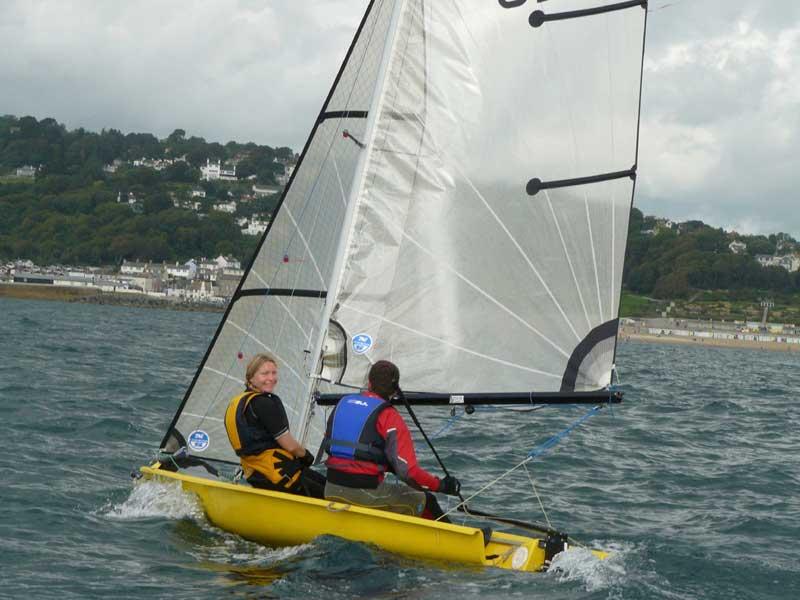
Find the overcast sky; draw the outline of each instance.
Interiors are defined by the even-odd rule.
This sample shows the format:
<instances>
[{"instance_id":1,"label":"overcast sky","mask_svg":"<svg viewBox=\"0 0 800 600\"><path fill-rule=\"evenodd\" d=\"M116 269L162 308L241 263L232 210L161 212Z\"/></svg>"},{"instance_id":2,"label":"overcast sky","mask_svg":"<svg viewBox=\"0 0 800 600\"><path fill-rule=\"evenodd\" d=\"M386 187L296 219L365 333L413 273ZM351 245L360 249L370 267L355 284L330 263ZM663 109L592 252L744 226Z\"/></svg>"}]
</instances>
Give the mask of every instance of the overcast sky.
<instances>
[{"instance_id":1,"label":"overcast sky","mask_svg":"<svg viewBox=\"0 0 800 600\"><path fill-rule=\"evenodd\" d=\"M163 138L178 127L211 141L247 141L301 149L366 5L366 0L253 0L130 1L2 0L0 14L0 114L54 118L69 128L115 128L126 132L151 132ZM745 233L787 232L800 239L800 196L794 186L800 166L800 0L650 0L643 100L639 178L636 205L646 213L680 220L695 219Z\"/></svg>"}]
</instances>

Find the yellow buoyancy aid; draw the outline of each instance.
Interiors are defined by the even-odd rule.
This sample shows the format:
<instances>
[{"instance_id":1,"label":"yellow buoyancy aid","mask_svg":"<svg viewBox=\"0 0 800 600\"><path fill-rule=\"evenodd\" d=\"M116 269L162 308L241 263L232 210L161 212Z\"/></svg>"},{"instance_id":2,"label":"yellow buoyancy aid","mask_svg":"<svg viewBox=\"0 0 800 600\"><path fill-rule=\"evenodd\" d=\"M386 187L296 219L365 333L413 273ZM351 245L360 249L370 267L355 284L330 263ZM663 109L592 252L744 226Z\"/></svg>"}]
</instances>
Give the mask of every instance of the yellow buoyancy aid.
<instances>
[{"instance_id":1,"label":"yellow buoyancy aid","mask_svg":"<svg viewBox=\"0 0 800 600\"><path fill-rule=\"evenodd\" d=\"M291 453L281 448L272 435L261 427L252 425L247 422L245 412L249 404L260 393L247 391L232 398L226 410L225 419L225 426L231 445L239 457L246 478L250 478L255 470L274 485L288 489L292 488L301 476L301 464Z\"/></svg>"}]
</instances>

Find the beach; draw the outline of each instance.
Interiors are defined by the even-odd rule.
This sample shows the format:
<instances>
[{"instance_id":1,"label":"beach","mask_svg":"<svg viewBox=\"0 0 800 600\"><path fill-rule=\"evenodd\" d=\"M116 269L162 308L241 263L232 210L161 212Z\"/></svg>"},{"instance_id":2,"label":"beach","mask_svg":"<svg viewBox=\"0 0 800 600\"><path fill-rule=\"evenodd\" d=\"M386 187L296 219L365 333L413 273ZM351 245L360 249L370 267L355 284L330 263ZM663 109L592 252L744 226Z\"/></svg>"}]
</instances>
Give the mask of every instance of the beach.
<instances>
[{"instance_id":1,"label":"beach","mask_svg":"<svg viewBox=\"0 0 800 600\"><path fill-rule=\"evenodd\" d=\"M738 339L709 337L710 332L702 330L694 331L695 335L677 335L672 332L658 333L652 333L650 328L644 328L639 326L621 325L619 331L618 343L626 343L632 341L637 342L663 344L671 344L750 349L789 352L800 352L800 344L781 341ZM772 336L778 338L785 338L785 336ZM707 334L702 336L696 334L700 333Z\"/></svg>"}]
</instances>

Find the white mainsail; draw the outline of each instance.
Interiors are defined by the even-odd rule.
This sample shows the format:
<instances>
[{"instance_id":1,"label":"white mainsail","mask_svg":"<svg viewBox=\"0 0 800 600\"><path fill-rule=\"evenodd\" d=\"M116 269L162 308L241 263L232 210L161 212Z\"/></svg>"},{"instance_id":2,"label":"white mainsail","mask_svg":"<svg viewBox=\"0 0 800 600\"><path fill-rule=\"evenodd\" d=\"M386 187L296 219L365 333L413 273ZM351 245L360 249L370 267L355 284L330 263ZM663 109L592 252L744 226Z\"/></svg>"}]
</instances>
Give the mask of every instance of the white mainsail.
<instances>
[{"instance_id":1,"label":"white mainsail","mask_svg":"<svg viewBox=\"0 0 800 600\"><path fill-rule=\"evenodd\" d=\"M406 389L430 392L583 391L608 387L613 366L623 262L637 155L640 84L646 2L602 2L598 0L552 0L524 9L525 0L373 0L272 222L162 446L167 449L199 430L201 444L188 448L212 459L236 461L221 422L229 399L241 391L246 361L258 351L273 352L280 362L280 392L293 429L314 449L322 436L323 413L311 416L309 394L321 369L320 350L335 344L328 327L341 335L341 367L332 379L347 386L362 386L371 363L386 358L398 363ZM336 385L321 384L320 391L336 391Z\"/></svg>"},{"instance_id":2,"label":"white mainsail","mask_svg":"<svg viewBox=\"0 0 800 600\"><path fill-rule=\"evenodd\" d=\"M521 6L521 2L454 1L406 2L403 23L423 22L424 49L397 50L384 88L376 144L369 149L365 186L359 198L340 288L335 290L335 319L351 341L343 383L359 385L372 362L385 357L399 364L406 388L429 392L583 391L600 389L610 384L626 237L636 157L644 14L641 3L628 2L616 9L531 26L526 11L504 9L498 4ZM623 174L592 183L545 189L531 196L530 179L552 182L610 174ZM553 14L599 6L598 2L563 0L542 4Z\"/></svg>"}]
</instances>

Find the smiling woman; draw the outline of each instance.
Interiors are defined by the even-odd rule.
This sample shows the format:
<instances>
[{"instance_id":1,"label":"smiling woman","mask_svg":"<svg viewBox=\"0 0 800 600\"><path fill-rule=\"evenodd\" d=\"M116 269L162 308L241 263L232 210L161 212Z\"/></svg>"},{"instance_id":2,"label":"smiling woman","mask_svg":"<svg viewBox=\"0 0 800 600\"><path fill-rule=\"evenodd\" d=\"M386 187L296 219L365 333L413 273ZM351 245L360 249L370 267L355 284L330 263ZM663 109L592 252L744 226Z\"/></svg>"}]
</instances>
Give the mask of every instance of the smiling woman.
<instances>
[{"instance_id":1,"label":"smiling woman","mask_svg":"<svg viewBox=\"0 0 800 600\"><path fill-rule=\"evenodd\" d=\"M246 391L232 398L225 413L225 427L232 447L240 459L245 478L254 487L302 494L314 497L323 497L325 478L310 468L315 458L290 432L288 419L281 399L273 392L278 382L278 360L270 354L259 353L252 358L246 368Z\"/></svg>"}]
</instances>

